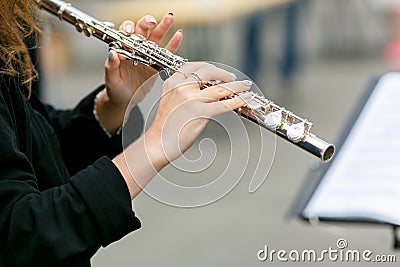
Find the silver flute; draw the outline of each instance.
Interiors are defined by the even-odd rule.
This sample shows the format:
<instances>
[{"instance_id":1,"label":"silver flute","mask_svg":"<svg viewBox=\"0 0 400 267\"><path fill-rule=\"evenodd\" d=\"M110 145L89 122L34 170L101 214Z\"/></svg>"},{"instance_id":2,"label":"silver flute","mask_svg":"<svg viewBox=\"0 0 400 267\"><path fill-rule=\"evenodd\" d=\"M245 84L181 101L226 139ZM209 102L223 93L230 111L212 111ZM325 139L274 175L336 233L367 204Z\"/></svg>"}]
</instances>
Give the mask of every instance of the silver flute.
<instances>
[{"instance_id":1,"label":"silver flute","mask_svg":"<svg viewBox=\"0 0 400 267\"><path fill-rule=\"evenodd\" d=\"M123 55L127 58L133 61L133 64L143 64L152 67L160 72L161 76L168 77L185 64L188 60L172 53L140 35L134 34L128 37L125 33L115 29L113 23L100 21L74 7L69 3L59 0L34 0L43 9L56 16L62 21L66 21L75 26L76 30L88 37L94 37L99 39L108 44L110 49L115 51ZM327 162L333 157L335 150L335 146L321 139L311 132L312 123L307 120L300 117L267 99L251 91L236 94L229 97L240 97L246 101L246 105L239 109L235 110L239 115L256 123L321 159L323 162ZM209 81L204 87L211 86L219 83L219 81Z\"/></svg>"}]
</instances>

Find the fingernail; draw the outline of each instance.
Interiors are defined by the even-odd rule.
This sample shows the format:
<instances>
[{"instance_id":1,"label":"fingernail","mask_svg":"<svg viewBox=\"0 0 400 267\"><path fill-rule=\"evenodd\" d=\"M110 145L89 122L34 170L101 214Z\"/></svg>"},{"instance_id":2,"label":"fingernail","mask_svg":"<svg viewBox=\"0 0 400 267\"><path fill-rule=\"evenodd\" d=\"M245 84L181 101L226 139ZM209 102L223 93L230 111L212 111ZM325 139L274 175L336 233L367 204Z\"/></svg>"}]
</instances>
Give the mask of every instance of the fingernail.
<instances>
[{"instance_id":1,"label":"fingernail","mask_svg":"<svg viewBox=\"0 0 400 267\"><path fill-rule=\"evenodd\" d=\"M127 33L131 33L133 29L133 26L129 24L125 26L125 30Z\"/></svg>"},{"instance_id":2,"label":"fingernail","mask_svg":"<svg viewBox=\"0 0 400 267\"><path fill-rule=\"evenodd\" d=\"M171 12L170 12L167 14L173 16L175 15Z\"/></svg>"},{"instance_id":3,"label":"fingernail","mask_svg":"<svg viewBox=\"0 0 400 267\"><path fill-rule=\"evenodd\" d=\"M111 50L108 55L108 60L109 62L113 62L114 60L114 56Z\"/></svg>"},{"instance_id":4,"label":"fingernail","mask_svg":"<svg viewBox=\"0 0 400 267\"><path fill-rule=\"evenodd\" d=\"M244 80L242 81L245 86L247 87L251 87L253 83L252 81L248 80Z\"/></svg>"},{"instance_id":5,"label":"fingernail","mask_svg":"<svg viewBox=\"0 0 400 267\"><path fill-rule=\"evenodd\" d=\"M230 74L235 81L237 78L237 77L234 73L230 72Z\"/></svg>"},{"instance_id":6,"label":"fingernail","mask_svg":"<svg viewBox=\"0 0 400 267\"><path fill-rule=\"evenodd\" d=\"M178 32L182 33L184 31L182 29L178 29Z\"/></svg>"},{"instance_id":7,"label":"fingernail","mask_svg":"<svg viewBox=\"0 0 400 267\"><path fill-rule=\"evenodd\" d=\"M149 23L157 24L157 20L153 17L148 17L147 20Z\"/></svg>"}]
</instances>

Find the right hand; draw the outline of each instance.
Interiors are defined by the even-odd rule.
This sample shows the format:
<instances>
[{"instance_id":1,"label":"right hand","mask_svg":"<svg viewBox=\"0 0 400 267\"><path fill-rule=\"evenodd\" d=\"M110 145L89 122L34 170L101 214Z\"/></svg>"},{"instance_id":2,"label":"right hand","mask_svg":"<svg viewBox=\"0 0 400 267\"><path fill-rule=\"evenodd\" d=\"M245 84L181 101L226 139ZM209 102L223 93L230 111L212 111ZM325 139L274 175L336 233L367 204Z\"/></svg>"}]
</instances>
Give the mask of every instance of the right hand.
<instances>
[{"instance_id":1,"label":"right hand","mask_svg":"<svg viewBox=\"0 0 400 267\"><path fill-rule=\"evenodd\" d=\"M137 140L113 160L123 176L128 186L132 199L136 196L152 177L170 162L182 155L194 142L203 130L211 117L236 109L244 105L245 101L239 97L223 99L231 94L248 90L251 85L251 81L235 81L232 74L211 64L200 62L187 63L164 82L163 92L152 124L142 137ZM224 83L200 90L200 85L195 75L205 81L220 80Z\"/></svg>"},{"instance_id":2,"label":"right hand","mask_svg":"<svg viewBox=\"0 0 400 267\"><path fill-rule=\"evenodd\" d=\"M179 71L174 73L169 79L164 82L163 91L155 117L152 124L145 135L149 142L154 142L159 144L165 157L163 163L167 164L182 155L194 142L203 130L211 117L239 108L246 103L239 97L231 99L220 100L235 93L242 92L249 89L245 82L241 81L234 81L232 74L211 64L200 62L185 64ZM191 73L195 73L205 83L211 80L220 80L224 83L201 90L199 89L199 83Z\"/></svg>"}]
</instances>

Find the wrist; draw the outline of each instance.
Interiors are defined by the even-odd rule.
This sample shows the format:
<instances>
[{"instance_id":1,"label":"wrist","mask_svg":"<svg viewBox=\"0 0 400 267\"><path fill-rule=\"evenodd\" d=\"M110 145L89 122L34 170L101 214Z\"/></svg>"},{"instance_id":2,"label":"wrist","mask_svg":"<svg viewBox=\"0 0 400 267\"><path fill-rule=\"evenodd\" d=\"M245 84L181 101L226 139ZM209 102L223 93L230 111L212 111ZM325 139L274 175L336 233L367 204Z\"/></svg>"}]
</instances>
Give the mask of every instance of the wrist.
<instances>
[{"instance_id":1,"label":"wrist","mask_svg":"<svg viewBox=\"0 0 400 267\"><path fill-rule=\"evenodd\" d=\"M157 171L158 172L163 168L170 163L167 156L166 156L164 147L162 142L162 138L159 132L155 131L154 133L150 128L143 136L143 142L146 152L146 154L152 165Z\"/></svg>"},{"instance_id":2,"label":"wrist","mask_svg":"<svg viewBox=\"0 0 400 267\"><path fill-rule=\"evenodd\" d=\"M116 134L120 133L124 118L126 107L128 105L113 103L108 96L106 89L101 90L96 96L94 100L94 104L93 113L100 126L107 135L107 136L111 137Z\"/></svg>"}]
</instances>

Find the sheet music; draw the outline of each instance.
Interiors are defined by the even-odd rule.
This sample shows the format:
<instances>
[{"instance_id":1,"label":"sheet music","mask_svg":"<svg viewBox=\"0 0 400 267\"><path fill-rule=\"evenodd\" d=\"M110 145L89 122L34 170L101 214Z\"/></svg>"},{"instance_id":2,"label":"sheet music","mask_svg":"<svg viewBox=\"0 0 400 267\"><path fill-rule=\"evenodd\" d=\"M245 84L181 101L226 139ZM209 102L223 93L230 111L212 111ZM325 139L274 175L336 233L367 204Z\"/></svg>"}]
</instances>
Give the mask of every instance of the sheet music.
<instances>
[{"instance_id":1,"label":"sheet music","mask_svg":"<svg viewBox=\"0 0 400 267\"><path fill-rule=\"evenodd\" d=\"M351 130L345 142L319 184L302 214L306 218L318 218L370 220L400 225L400 73L390 73L381 77Z\"/></svg>"}]
</instances>

